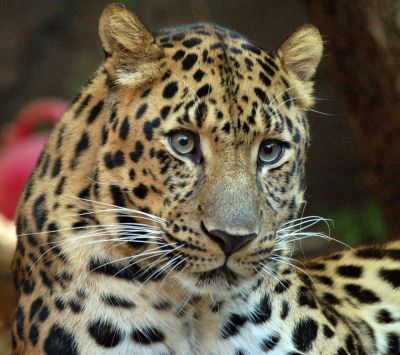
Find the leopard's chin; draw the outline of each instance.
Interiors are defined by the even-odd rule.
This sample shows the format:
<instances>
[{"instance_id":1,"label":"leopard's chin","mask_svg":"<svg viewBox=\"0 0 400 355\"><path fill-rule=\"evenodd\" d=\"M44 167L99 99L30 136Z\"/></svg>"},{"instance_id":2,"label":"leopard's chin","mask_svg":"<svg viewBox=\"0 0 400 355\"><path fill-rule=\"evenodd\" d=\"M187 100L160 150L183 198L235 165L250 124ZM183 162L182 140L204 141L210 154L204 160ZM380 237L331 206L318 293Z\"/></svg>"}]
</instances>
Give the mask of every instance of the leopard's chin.
<instances>
[{"instance_id":1,"label":"leopard's chin","mask_svg":"<svg viewBox=\"0 0 400 355\"><path fill-rule=\"evenodd\" d=\"M241 277L230 269L229 269L225 263L224 265L212 270L207 272L203 272L199 274L197 283L200 285L205 285L203 284L209 285L216 284L218 285L237 286Z\"/></svg>"},{"instance_id":2,"label":"leopard's chin","mask_svg":"<svg viewBox=\"0 0 400 355\"><path fill-rule=\"evenodd\" d=\"M177 279L184 289L190 290L191 292L195 291L199 296L206 295L210 295L227 296L236 293L254 283L258 275L254 275L251 277L245 277L233 271L225 264L224 265L209 271L197 273L181 273Z\"/></svg>"}]
</instances>

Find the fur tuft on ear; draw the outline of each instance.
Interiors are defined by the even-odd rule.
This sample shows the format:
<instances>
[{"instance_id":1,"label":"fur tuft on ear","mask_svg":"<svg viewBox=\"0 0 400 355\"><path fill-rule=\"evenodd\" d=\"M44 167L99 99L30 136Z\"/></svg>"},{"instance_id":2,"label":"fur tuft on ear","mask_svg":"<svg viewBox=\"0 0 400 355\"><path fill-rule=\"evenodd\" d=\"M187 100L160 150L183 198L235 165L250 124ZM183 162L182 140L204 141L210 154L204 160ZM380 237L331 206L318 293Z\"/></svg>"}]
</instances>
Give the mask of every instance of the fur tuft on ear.
<instances>
[{"instance_id":1,"label":"fur tuft on ear","mask_svg":"<svg viewBox=\"0 0 400 355\"><path fill-rule=\"evenodd\" d=\"M286 39L280 48L281 57L286 68L293 72L299 80L306 82L311 80L321 59L323 51L323 42L320 34L317 28L312 25L308 24L299 29Z\"/></svg>"},{"instance_id":2,"label":"fur tuft on ear","mask_svg":"<svg viewBox=\"0 0 400 355\"><path fill-rule=\"evenodd\" d=\"M106 67L114 75L117 82L122 85L133 86L138 86L155 78L159 73L159 62L163 55L160 47L156 44L152 35L145 27L138 18L123 5L119 4L111 4L104 9L99 21L99 35L107 58Z\"/></svg>"}]
</instances>

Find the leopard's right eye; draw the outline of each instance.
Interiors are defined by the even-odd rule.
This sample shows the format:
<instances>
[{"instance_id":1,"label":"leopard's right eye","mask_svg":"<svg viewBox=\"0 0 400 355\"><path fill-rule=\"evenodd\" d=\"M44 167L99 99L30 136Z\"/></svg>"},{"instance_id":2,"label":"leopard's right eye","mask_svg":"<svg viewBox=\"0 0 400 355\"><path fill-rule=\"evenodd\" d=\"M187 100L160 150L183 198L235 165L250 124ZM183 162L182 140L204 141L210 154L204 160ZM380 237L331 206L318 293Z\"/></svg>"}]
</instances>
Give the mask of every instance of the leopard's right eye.
<instances>
[{"instance_id":1,"label":"leopard's right eye","mask_svg":"<svg viewBox=\"0 0 400 355\"><path fill-rule=\"evenodd\" d=\"M197 145L197 136L192 132L188 130L176 130L178 131L173 131L169 133L169 143L174 151L176 153L183 156L192 155L196 153Z\"/></svg>"}]
</instances>

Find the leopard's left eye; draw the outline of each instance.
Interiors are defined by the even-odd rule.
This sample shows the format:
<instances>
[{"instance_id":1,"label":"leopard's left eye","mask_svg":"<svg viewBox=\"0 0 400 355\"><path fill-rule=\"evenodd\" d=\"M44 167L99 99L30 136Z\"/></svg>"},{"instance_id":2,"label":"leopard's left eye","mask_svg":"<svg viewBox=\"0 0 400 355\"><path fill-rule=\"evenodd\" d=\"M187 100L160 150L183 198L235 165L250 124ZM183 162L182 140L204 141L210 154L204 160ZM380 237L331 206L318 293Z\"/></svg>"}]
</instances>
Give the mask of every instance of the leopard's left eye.
<instances>
[{"instance_id":1,"label":"leopard's left eye","mask_svg":"<svg viewBox=\"0 0 400 355\"><path fill-rule=\"evenodd\" d=\"M277 163L282 157L284 153L285 149L285 144L282 142L275 140L264 140L261 144L259 148L258 158L260 163L271 165Z\"/></svg>"}]
</instances>

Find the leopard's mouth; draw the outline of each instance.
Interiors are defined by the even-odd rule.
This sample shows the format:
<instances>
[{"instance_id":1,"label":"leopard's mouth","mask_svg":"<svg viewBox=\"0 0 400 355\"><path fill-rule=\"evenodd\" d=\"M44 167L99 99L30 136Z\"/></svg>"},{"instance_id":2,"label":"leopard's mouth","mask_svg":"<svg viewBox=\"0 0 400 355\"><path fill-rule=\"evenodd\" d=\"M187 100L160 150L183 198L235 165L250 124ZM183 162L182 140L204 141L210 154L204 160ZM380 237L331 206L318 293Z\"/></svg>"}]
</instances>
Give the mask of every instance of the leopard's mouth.
<instances>
[{"instance_id":1,"label":"leopard's mouth","mask_svg":"<svg viewBox=\"0 0 400 355\"><path fill-rule=\"evenodd\" d=\"M205 272L200 273L198 277L198 285L221 285L234 286L238 284L241 277L233 271L227 267L226 262L225 264L215 269Z\"/></svg>"}]
</instances>

